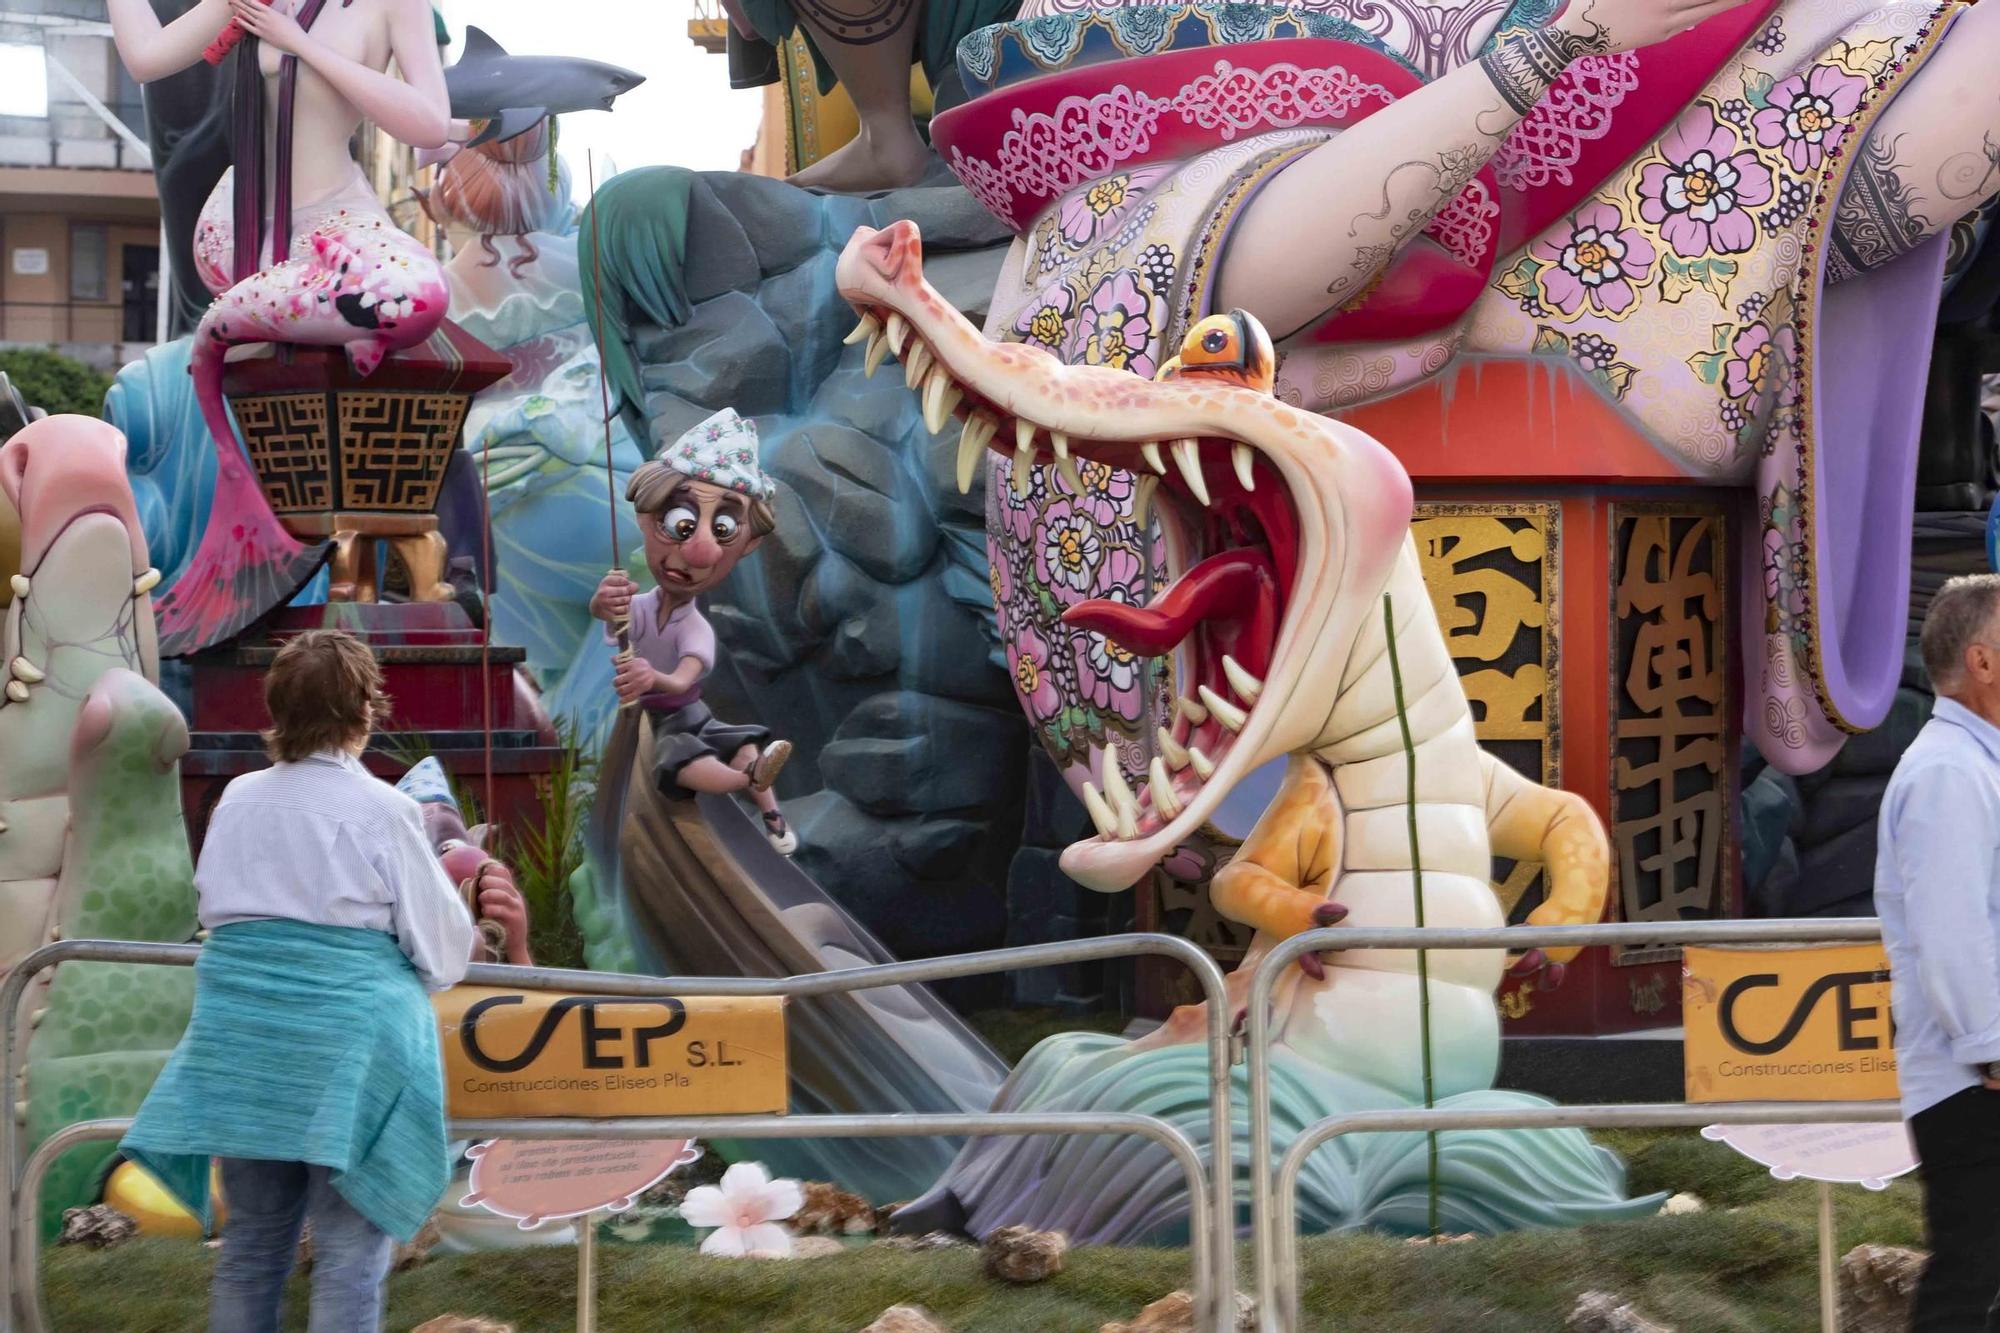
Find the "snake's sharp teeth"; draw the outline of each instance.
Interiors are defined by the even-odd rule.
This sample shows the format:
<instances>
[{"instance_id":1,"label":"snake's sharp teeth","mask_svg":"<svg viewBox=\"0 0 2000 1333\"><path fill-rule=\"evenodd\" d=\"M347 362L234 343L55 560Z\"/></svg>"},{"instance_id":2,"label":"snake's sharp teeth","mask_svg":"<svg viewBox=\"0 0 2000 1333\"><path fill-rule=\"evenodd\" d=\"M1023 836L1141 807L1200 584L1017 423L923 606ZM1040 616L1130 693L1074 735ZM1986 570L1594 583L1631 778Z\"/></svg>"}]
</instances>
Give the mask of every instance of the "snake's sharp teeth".
<instances>
[{"instance_id":1,"label":"snake's sharp teeth","mask_svg":"<svg viewBox=\"0 0 2000 1333\"><path fill-rule=\"evenodd\" d=\"M926 343L917 339L909 349L909 354L905 359L905 371L906 387L914 390L925 382L925 375L935 361L934 356Z\"/></svg>"},{"instance_id":2,"label":"snake's sharp teeth","mask_svg":"<svg viewBox=\"0 0 2000 1333\"><path fill-rule=\"evenodd\" d=\"M161 582L162 576L158 568L149 568L135 580L133 593L134 597L144 595L149 592Z\"/></svg>"},{"instance_id":3,"label":"snake's sharp teeth","mask_svg":"<svg viewBox=\"0 0 2000 1333\"><path fill-rule=\"evenodd\" d=\"M1111 809L1093 783L1086 780L1082 788L1084 805L1099 833L1106 838L1116 837L1117 820Z\"/></svg>"},{"instance_id":4,"label":"snake's sharp teeth","mask_svg":"<svg viewBox=\"0 0 2000 1333\"><path fill-rule=\"evenodd\" d=\"M1211 503L1200 461L1198 441L1190 438L1175 441L1171 447L1175 462L1188 488L1198 502L1205 508Z\"/></svg>"},{"instance_id":5,"label":"snake's sharp teeth","mask_svg":"<svg viewBox=\"0 0 2000 1333\"><path fill-rule=\"evenodd\" d=\"M863 366L864 378L872 378L888 354L888 342L885 334L878 333L871 336L866 349Z\"/></svg>"},{"instance_id":6,"label":"snake's sharp teeth","mask_svg":"<svg viewBox=\"0 0 2000 1333\"><path fill-rule=\"evenodd\" d=\"M1159 749L1173 769L1185 768L1190 760L1187 748L1175 740L1170 730L1165 727L1161 727L1156 730Z\"/></svg>"},{"instance_id":7,"label":"snake's sharp teeth","mask_svg":"<svg viewBox=\"0 0 2000 1333\"><path fill-rule=\"evenodd\" d=\"M1155 442L1148 442L1141 445L1141 452L1150 467L1160 476L1165 476L1167 471L1166 465L1160 451L1159 445Z\"/></svg>"},{"instance_id":8,"label":"snake's sharp teeth","mask_svg":"<svg viewBox=\"0 0 2000 1333\"><path fill-rule=\"evenodd\" d=\"M1191 726L1198 726L1208 720L1208 710L1192 699L1181 697L1176 700L1176 708L1180 716L1186 717Z\"/></svg>"},{"instance_id":9,"label":"snake's sharp teeth","mask_svg":"<svg viewBox=\"0 0 2000 1333\"><path fill-rule=\"evenodd\" d=\"M26 703L29 698L28 685L18 680L9 680L5 687L5 694L8 699L16 703Z\"/></svg>"},{"instance_id":10,"label":"snake's sharp teeth","mask_svg":"<svg viewBox=\"0 0 2000 1333\"><path fill-rule=\"evenodd\" d=\"M844 344L849 346L873 340L882 328L881 322L871 313L863 313L857 326L843 339Z\"/></svg>"},{"instance_id":11,"label":"snake's sharp teeth","mask_svg":"<svg viewBox=\"0 0 2000 1333\"><path fill-rule=\"evenodd\" d=\"M1201 685L1198 691L1202 701L1219 724L1232 732L1240 732L1247 719L1247 714L1223 698L1207 685Z\"/></svg>"},{"instance_id":12,"label":"snake's sharp teeth","mask_svg":"<svg viewBox=\"0 0 2000 1333\"><path fill-rule=\"evenodd\" d=\"M1163 759L1155 755L1149 766L1149 791L1155 811L1168 821L1176 818L1181 810L1172 788L1172 781Z\"/></svg>"},{"instance_id":13,"label":"snake's sharp teeth","mask_svg":"<svg viewBox=\"0 0 2000 1333\"><path fill-rule=\"evenodd\" d=\"M10 662L10 671L15 678L28 684L36 684L46 679L45 673L24 657L18 655Z\"/></svg>"},{"instance_id":14,"label":"snake's sharp teeth","mask_svg":"<svg viewBox=\"0 0 2000 1333\"><path fill-rule=\"evenodd\" d=\"M1129 840L1138 837L1138 809L1135 801L1129 800L1119 806L1117 812L1117 832L1120 839Z\"/></svg>"},{"instance_id":15,"label":"snake's sharp teeth","mask_svg":"<svg viewBox=\"0 0 2000 1333\"><path fill-rule=\"evenodd\" d=\"M1116 810L1128 805L1135 805L1136 801L1118 763L1115 751L1108 747L1101 752L1100 767L1100 778L1105 794Z\"/></svg>"},{"instance_id":16,"label":"snake's sharp teeth","mask_svg":"<svg viewBox=\"0 0 2000 1333\"><path fill-rule=\"evenodd\" d=\"M997 428L991 417L982 412L975 412L966 421L961 431L957 457L957 483L960 494L968 494L977 471L978 464Z\"/></svg>"},{"instance_id":17,"label":"snake's sharp teeth","mask_svg":"<svg viewBox=\"0 0 2000 1333\"><path fill-rule=\"evenodd\" d=\"M1014 423L1015 427L1016 453L1031 451L1036 433L1036 427L1032 422L1024 418L1017 418Z\"/></svg>"},{"instance_id":18,"label":"snake's sharp teeth","mask_svg":"<svg viewBox=\"0 0 2000 1333\"><path fill-rule=\"evenodd\" d=\"M926 427L934 434L942 430L963 396L943 367L933 366L925 385L923 412Z\"/></svg>"},{"instance_id":19,"label":"snake's sharp teeth","mask_svg":"<svg viewBox=\"0 0 2000 1333\"><path fill-rule=\"evenodd\" d=\"M1251 674L1226 653L1221 660L1224 673L1235 694L1247 703L1256 704L1264 683Z\"/></svg>"},{"instance_id":20,"label":"snake's sharp teeth","mask_svg":"<svg viewBox=\"0 0 2000 1333\"><path fill-rule=\"evenodd\" d=\"M15 596L20 597L26 597L30 590L30 581L27 576L17 573L10 577L10 585Z\"/></svg>"},{"instance_id":21,"label":"snake's sharp teeth","mask_svg":"<svg viewBox=\"0 0 2000 1333\"><path fill-rule=\"evenodd\" d=\"M1034 451L1032 446L1023 451L1017 451L1013 457L1011 481L1013 491L1017 499L1025 499L1029 493L1033 480L1032 470L1035 464Z\"/></svg>"},{"instance_id":22,"label":"snake's sharp teeth","mask_svg":"<svg viewBox=\"0 0 2000 1333\"><path fill-rule=\"evenodd\" d=\"M1051 430L1050 435L1051 446L1055 456L1059 460L1067 460L1070 456L1070 448L1068 436L1064 432Z\"/></svg>"},{"instance_id":23,"label":"snake's sharp teeth","mask_svg":"<svg viewBox=\"0 0 2000 1333\"><path fill-rule=\"evenodd\" d=\"M1232 461L1237 479L1245 492L1254 491L1255 483L1253 472L1253 451L1249 445L1239 442L1232 447Z\"/></svg>"},{"instance_id":24,"label":"snake's sharp teeth","mask_svg":"<svg viewBox=\"0 0 2000 1333\"><path fill-rule=\"evenodd\" d=\"M909 333L908 324L899 313L891 312L888 319L885 332L889 350L898 357L902 355Z\"/></svg>"},{"instance_id":25,"label":"snake's sharp teeth","mask_svg":"<svg viewBox=\"0 0 2000 1333\"><path fill-rule=\"evenodd\" d=\"M1215 764L1197 747L1190 746L1188 750L1190 763L1196 773L1204 782L1211 778L1215 771Z\"/></svg>"}]
</instances>

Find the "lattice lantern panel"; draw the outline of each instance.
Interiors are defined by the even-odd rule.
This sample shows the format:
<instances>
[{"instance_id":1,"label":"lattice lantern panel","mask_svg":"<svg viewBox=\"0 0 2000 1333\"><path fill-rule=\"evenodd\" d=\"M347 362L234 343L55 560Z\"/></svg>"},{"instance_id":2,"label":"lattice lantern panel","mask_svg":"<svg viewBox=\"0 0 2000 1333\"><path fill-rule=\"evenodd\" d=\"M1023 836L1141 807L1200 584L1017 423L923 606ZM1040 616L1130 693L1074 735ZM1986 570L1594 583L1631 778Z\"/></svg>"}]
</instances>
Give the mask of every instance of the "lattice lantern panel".
<instances>
[{"instance_id":1,"label":"lattice lantern panel","mask_svg":"<svg viewBox=\"0 0 2000 1333\"><path fill-rule=\"evenodd\" d=\"M432 513L470 402L466 394L403 390L343 389L338 391L236 396L232 402L250 459L269 503L280 517L337 511L419 515Z\"/></svg>"}]
</instances>

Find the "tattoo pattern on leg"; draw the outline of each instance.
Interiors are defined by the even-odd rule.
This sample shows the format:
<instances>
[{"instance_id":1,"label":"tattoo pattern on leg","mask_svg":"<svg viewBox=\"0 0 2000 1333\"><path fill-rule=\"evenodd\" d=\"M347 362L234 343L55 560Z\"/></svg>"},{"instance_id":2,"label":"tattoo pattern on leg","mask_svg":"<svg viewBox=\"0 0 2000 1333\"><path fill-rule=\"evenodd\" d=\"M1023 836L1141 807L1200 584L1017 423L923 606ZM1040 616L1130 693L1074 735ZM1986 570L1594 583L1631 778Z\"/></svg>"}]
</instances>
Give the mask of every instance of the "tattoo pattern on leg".
<instances>
[{"instance_id":1,"label":"tattoo pattern on leg","mask_svg":"<svg viewBox=\"0 0 2000 1333\"><path fill-rule=\"evenodd\" d=\"M1830 260L1838 278L1873 270L1916 247L1927 235L1926 223L1914 213L1921 199L1905 178L1897 151L1900 141L1885 142L1871 134L1864 142L1838 198L1831 235Z\"/></svg>"}]
</instances>

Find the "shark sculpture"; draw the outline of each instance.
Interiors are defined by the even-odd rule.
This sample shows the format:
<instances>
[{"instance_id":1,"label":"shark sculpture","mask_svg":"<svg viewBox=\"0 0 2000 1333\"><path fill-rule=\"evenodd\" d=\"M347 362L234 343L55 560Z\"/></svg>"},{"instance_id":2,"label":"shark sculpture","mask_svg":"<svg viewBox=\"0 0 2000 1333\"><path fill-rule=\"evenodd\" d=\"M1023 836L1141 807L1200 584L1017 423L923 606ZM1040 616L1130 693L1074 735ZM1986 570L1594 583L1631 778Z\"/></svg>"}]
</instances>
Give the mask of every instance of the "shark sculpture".
<instances>
[{"instance_id":1,"label":"shark sculpture","mask_svg":"<svg viewBox=\"0 0 2000 1333\"><path fill-rule=\"evenodd\" d=\"M586 110L610 110L616 98L644 82L644 76L613 65L572 57L512 55L481 29L468 26L463 56L445 71L451 112L455 118L485 123L463 147L505 141L528 131L548 116Z\"/></svg>"}]
</instances>

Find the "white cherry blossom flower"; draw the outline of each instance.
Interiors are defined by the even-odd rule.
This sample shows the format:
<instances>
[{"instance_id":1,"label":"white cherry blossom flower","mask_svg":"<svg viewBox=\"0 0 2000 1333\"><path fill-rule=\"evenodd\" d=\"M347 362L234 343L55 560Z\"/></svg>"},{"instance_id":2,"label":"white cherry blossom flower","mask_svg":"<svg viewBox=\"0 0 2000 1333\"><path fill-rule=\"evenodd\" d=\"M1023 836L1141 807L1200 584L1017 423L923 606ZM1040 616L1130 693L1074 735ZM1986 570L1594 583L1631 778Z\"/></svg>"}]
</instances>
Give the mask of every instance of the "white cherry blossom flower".
<instances>
[{"instance_id":1,"label":"white cherry blossom flower","mask_svg":"<svg viewBox=\"0 0 2000 1333\"><path fill-rule=\"evenodd\" d=\"M804 1202L799 1182L789 1179L772 1180L760 1163L739 1163L729 1167L718 1186L703 1185L689 1191L680 1205L681 1217L693 1227L716 1228L700 1245L703 1254L737 1257L756 1255L790 1255L793 1237L781 1223L795 1215Z\"/></svg>"}]
</instances>

